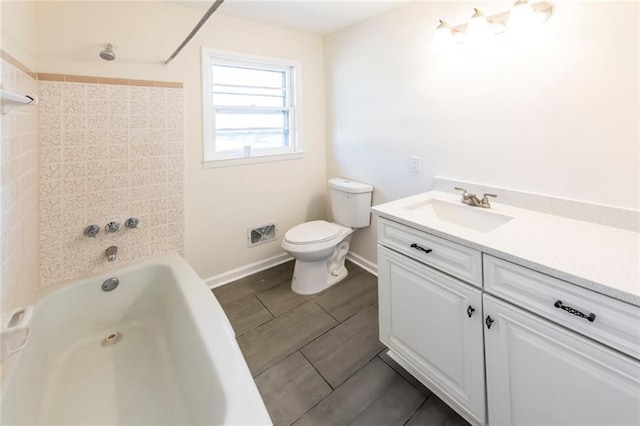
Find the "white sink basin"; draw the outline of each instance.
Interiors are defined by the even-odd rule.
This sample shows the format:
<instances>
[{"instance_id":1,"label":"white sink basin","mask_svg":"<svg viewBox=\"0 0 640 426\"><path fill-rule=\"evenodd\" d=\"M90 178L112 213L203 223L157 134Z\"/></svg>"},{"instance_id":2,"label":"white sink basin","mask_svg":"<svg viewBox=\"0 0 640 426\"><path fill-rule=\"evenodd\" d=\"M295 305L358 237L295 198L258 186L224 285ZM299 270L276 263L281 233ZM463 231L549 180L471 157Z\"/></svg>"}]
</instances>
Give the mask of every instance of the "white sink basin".
<instances>
[{"instance_id":1,"label":"white sink basin","mask_svg":"<svg viewBox=\"0 0 640 426\"><path fill-rule=\"evenodd\" d=\"M453 203L436 199L430 199L402 207L406 210L411 211L421 217L425 217L431 215L442 221L461 226L481 232L489 232L494 230L513 219L513 217L493 212L488 209L470 206L460 203Z\"/></svg>"}]
</instances>

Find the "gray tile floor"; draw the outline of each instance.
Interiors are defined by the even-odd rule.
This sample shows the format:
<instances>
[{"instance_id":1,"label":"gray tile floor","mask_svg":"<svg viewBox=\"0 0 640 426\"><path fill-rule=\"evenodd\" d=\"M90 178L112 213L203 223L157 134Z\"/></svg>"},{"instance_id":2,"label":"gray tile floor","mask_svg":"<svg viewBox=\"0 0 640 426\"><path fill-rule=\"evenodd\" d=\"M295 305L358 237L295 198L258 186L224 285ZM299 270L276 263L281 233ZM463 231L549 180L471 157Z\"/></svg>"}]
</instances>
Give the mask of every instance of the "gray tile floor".
<instances>
[{"instance_id":1,"label":"gray tile floor","mask_svg":"<svg viewBox=\"0 0 640 426\"><path fill-rule=\"evenodd\" d=\"M386 426L401 425L468 426L464 420L387 356L385 348L378 340L377 278L352 263L346 263L350 275L339 284L317 295L301 297L290 290L293 262L289 262L215 289L214 293L224 309L236 333L238 342L275 425L382 425Z\"/></svg>"}]
</instances>

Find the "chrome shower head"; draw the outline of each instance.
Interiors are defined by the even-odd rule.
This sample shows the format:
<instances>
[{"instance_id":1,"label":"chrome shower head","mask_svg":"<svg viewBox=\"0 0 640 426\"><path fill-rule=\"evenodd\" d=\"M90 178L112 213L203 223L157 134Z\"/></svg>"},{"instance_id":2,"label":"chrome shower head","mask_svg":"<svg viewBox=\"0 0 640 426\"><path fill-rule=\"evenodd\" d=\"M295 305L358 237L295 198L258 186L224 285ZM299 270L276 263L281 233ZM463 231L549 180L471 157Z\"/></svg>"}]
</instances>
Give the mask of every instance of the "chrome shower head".
<instances>
[{"instance_id":1,"label":"chrome shower head","mask_svg":"<svg viewBox=\"0 0 640 426\"><path fill-rule=\"evenodd\" d=\"M116 57L115 53L113 51L113 45L111 44L107 44L105 49L100 52L99 55L103 60L109 61L113 61Z\"/></svg>"}]
</instances>

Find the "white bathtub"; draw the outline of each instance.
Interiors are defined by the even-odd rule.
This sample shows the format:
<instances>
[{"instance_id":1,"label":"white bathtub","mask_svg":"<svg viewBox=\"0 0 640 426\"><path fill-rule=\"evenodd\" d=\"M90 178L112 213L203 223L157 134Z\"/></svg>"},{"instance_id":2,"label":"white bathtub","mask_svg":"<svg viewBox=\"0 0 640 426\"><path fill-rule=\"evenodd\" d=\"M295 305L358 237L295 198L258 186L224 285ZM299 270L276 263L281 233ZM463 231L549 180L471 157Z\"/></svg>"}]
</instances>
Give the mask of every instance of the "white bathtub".
<instances>
[{"instance_id":1,"label":"white bathtub","mask_svg":"<svg viewBox=\"0 0 640 426\"><path fill-rule=\"evenodd\" d=\"M85 279L43 291L38 297L31 323L31 335L25 348L4 362L2 369L2 394L1 419L3 425L19 424L110 425L122 424L137 425L165 424L170 425L208 424L247 425L271 424L270 418L235 340L233 331L222 309L205 284L179 255L173 254L96 277ZM115 290L105 293L101 288L103 280L116 276L121 282ZM120 341L102 346L101 341L114 333L120 333Z\"/></svg>"}]
</instances>

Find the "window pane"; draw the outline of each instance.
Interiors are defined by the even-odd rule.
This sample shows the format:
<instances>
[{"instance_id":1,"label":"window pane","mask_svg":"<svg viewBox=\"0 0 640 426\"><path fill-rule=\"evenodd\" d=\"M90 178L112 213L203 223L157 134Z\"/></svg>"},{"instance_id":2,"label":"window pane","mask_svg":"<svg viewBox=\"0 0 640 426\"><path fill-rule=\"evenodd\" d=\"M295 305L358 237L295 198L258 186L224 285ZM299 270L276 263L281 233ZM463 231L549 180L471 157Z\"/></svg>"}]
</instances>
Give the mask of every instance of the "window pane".
<instances>
[{"instance_id":1,"label":"window pane","mask_svg":"<svg viewBox=\"0 0 640 426\"><path fill-rule=\"evenodd\" d=\"M282 96L258 96L223 93L225 94L214 93L214 105L235 106L246 106L269 107L285 107L285 98Z\"/></svg>"},{"instance_id":2,"label":"window pane","mask_svg":"<svg viewBox=\"0 0 640 426\"><path fill-rule=\"evenodd\" d=\"M274 148L280 148L288 146L288 131L282 131L278 132L216 132L216 151L241 150L246 146L251 146L253 150L257 149Z\"/></svg>"},{"instance_id":3,"label":"window pane","mask_svg":"<svg viewBox=\"0 0 640 426\"><path fill-rule=\"evenodd\" d=\"M281 66L278 61L262 63L254 63L249 59L245 60L211 56L210 68L211 84L206 87L208 94L205 98L212 103L211 120L206 122L214 125L206 129L210 132L207 139L212 145L208 147L219 154L218 158L223 159L246 155L274 155L290 152L295 148L294 134L290 132L289 125L294 113L293 88L288 86L293 82L294 67L290 66ZM244 148L248 146L252 147L250 154Z\"/></svg>"},{"instance_id":4,"label":"window pane","mask_svg":"<svg viewBox=\"0 0 640 426\"><path fill-rule=\"evenodd\" d=\"M230 84L248 86L277 87L284 87L285 71L276 71L244 68L235 66L221 65L213 65L213 80L214 84Z\"/></svg>"},{"instance_id":5,"label":"window pane","mask_svg":"<svg viewBox=\"0 0 640 426\"><path fill-rule=\"evenodd\" d=\"M217 111L215 118L215 125L217 130L232 129L247 129L282 128L287 127L287 111L259 112L248 111L246 112L221 112Z\"/></svg>"}]
</instances>

